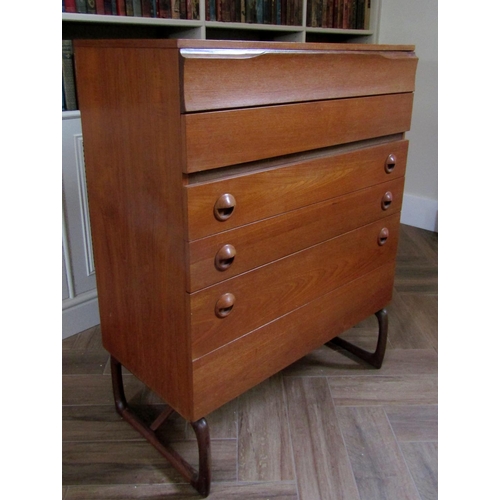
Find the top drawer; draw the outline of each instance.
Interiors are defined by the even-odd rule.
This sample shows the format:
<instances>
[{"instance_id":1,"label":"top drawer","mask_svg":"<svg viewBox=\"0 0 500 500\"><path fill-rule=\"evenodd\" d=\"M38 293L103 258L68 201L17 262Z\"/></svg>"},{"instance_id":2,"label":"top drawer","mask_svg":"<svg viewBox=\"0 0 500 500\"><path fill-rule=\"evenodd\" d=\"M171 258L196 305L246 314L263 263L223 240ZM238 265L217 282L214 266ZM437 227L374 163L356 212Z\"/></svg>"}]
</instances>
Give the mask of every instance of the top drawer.
<instances>
[{"instance_id":1,"label":"top drawer","mask_svg":"<svg viewBox=\"0 0 500 500\"><path fill-rule=\"evenodd\" d=\"M284 103L395 93L413 92L417 61L414 53L409 51L354 51L334 50L330 51L262 49L207 49L185 48L180 50L183 97L183 108L185 112L247 107Z\"/></svg>"}]
</instances>

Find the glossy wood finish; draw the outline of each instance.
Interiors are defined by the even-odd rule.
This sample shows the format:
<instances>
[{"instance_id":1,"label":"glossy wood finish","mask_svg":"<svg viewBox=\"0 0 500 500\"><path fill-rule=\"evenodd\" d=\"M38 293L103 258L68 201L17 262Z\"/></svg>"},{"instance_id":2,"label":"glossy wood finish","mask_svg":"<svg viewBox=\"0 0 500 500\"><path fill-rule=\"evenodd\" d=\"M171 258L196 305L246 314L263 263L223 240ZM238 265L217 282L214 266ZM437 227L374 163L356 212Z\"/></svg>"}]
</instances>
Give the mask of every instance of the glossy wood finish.
<instances>
[{"instance_id":1,"label":"glossy wood finish","mask_svg":"<svg viewBox=\"0 0 500 500\"><path fill-rule=\"evenodd\" d=\"M400 177L388 182L308 206L237 228L193 241L189 243L189 291L193 292L317 244L383 217L398 213L401 209L403 192L404 178ZM381 200L389 189L393 196L391 205L384 211L381 206ZM220 252L226 259L222 269L218 264Z\"/></svg>"},{"instance_id":2,"label":"glossy wood finish","mask_svg":"<svg viewBox=\"0 0 500 500\"><path fill-rule=\"evenodd\" d=\"M301 357L303 352L311 351L380 309L390 301L392 293L392 281L394 273L394 263L389 263L314 300L238 339L194 361L194 416L204 415L252 387ZM255 352L259 352L259 363L255 362ZM226 380L233 381L229 385Z\"/></svg>"},{"instance_id":3,"label":"glossy wood finish","mask_svg":"<svg viewBox=\"0 0 500 500\"><path fill-rule=\"evenodd\" d=\"M279 167L252 173L239 175L221 180L200 183L186 186L185 193L187 200L189 240L194 240L263 219L326 200L394 179L405 175L408 141L397 141L337 154L330 154L317 158L285 163ZM235 198L237 205L232 216L223 222L216 220L213 214L213 206L223 193L231 193ZM392 153L398 156L397 164L392 173L385 173L385 163L387 156Z\"/></svg>"},{"instance_id":4,"label":"glossy wood finish","mask_svg":"<svg viewBox=\"0 0 500 500\"><path fill-rule=\"evenodd\" d=\"M377 444L377 453L369 455L363 469L380 479L380 492L386 498L391 498L389 488L413 479L421 499L437 500L438 393L437 316L437 234L402 224L396 269L396 287L388 309L390 317L388 344L383 366L380 370L370 369L356 358L323 346L313 351L276 375L207 416L211 434L213 478L210 497L223 500L246 499L304 500L320 498L341 498L359 500L357 480L365 481L368 474L360 474L359 462L348 453L354 441L344 439L361 435ZM98 327L62 341L63 376L62 439L62 478L64 500L196 499L201 497L168 463L162 456L115 412L107 355L101 344L101 333ZM129 404L152 422L165 406L139 381L124 369L123 378ZM173 415L160 432L196 468L198 464L195 436L186 421ZM377 331L375 315L341 335L369 350L375 346ZM354 435L339 420L339 411L346 407L343 402L360 409L375 408L379 410L374 419L361 418L358 433ZM398 474L386 481L389 464ZM434 269L434 274L420 272L423 268ZM366 493L361 500L373 500ZM358 467L355 478L352 465ZM340 387L346 388L341 398ZM411 278L412 290L407 284Z\"/></svg>"},{"instance_id":5,"label":"glossy wood finish","mask_svg":"<svg viewBox=\"0 0 500 500\"><path fill-rule=\"evenodd\" d=\"M401 51L359 51L331 50L312 53L304 52L287 53L270 51L254 54L237 60L224 54L192 57L184 55L181 62L184 105L184 112L259 106L273 104L408 92L413 92L417 60L414 53ZM250 84L253 91L247 91ZM368 80L366 74L371 75Z\"/></svg>"},{"instance_id":6,"label":"glossy wood finish","mask_svg":"<svg viewBox=\"0 0 500 500\"><path fill-rule=\"evenodd\" d=\"M237 110L187 114L182 116L182 121L186 144L186 159L185 172L189 173L289 154L403 132L410 129L413 93L403 93L368 97L363 97L241 109Z\"/></svg>"},{"instance_id":7,"label":"glossy wood finish","mask_svg":"<svg viewBox=\"0 0 500 500\"><path fill-rule=\"evenodd\" d=\"M151 72L151 68L164 67L177 68L178 60L175 52L150 49L130 50L115 48L98 49L75 40L75 55L85 150L86 172L103 340L104 347L132 372L136 374L184 416L189 418L192 392L189 346L185 333L189 330L185 292L185 260L184 245L185 233L182 190L179 83L176 72ZM163 130L163 140L158 140L158 130ZM134 85L122 84L133 81Z\"/></svg>"},{"instance_id":8,"label":"glossy wood finish","mask_svg":"<svg viewBox=\"0 0 500 500\"><path fill-rule=\"evenodd\" d=\"M199 358L235 339L361 276L374 270L380 266L394 261L398 242L399 213L311 247L274 262L190 295L191 311L193 359ZM224 294L231 294L234 306L224 317L214 313L214 306ZM382 227L390 227L391 235L386 244L382 247L377 244L377 235Z\"/></svg>"}]
</instances>

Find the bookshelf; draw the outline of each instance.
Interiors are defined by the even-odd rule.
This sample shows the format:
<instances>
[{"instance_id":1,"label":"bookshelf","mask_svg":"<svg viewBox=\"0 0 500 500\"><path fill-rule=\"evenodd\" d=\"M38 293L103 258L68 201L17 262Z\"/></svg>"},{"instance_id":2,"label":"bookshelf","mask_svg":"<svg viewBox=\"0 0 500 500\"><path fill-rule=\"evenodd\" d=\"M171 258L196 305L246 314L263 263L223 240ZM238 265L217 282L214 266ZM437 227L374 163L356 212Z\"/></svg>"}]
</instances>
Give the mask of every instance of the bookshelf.
<instances>
[{"instance_id":1,"label":"bookshelf","mask_svg":"<svg viewBox=\"0 0 500 500\"><path fill-rule=\"evenodd\" d=\"M172 38L261 41L348 43L377 43L380 0L370 0L370 9L366 16L363 29L333 27L333 20L329 23L332 27L325 27L318 14L312 21L313 6L318 9L328 6L327 0L296 0L296 19L292 24L264 22L256 22L257 16L250 22L241 22L242 16L236 21L221 20L221 16L210 14L210 3L200 0L198 19L167 18L68 12L62 12L62 39L67 40L95 38ZM76 104L75 109L62 111L63 154L62 158L63 186L63 339L99 323L97 296L93 267L92 240L86 201L85 170L83 143L81 132L80 113ZM117 2L78 0L81 5L85 3L108 6ZM263 4L276 5L277 0L261 0ZM333 16L334 0L330 0L330 12ZM281 6L288 2L293 5L293 0L281 0ZM126 0L121 0L122 5L126 4Z\"/></svg>"}]
</instances>

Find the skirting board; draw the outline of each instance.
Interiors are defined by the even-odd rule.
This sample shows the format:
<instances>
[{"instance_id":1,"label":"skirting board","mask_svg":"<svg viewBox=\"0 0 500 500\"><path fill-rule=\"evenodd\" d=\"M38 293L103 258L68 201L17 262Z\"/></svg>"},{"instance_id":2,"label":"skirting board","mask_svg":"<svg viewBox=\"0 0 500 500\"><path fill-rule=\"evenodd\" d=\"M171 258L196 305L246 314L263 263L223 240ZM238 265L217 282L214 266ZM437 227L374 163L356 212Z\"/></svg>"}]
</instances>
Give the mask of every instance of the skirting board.
<instances>
[{"instance_id":1,"label":"skirting board","mask_svg":"<svg viewBox=\"0 0 500 500\"><path fill-rule=\"evenodd\" d=\"M80 295L74 298L63 301L62 320L62 338L64 339L94 326L100 323L97 295L96 289Z\"/></svg>"},{"instance_id":2,"label":"skirting board","mask_svg":"<svg viewBox=\"0 0 500 500\"><path fill-rule=\"evenodd\" d=\"M438 232L438 201L426 198L408 194L404 194L401 218L401 222L408 225L435 232Z\"/></svg>"}]
</instances>

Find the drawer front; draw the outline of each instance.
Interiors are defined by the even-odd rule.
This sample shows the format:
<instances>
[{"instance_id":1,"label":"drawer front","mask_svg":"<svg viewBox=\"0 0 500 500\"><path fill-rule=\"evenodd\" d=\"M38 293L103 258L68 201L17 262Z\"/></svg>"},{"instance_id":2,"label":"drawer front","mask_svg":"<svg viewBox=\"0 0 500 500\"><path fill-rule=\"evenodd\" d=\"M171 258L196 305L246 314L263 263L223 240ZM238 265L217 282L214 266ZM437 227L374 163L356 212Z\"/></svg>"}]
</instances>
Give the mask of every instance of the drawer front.
<instances>
[{"instance_id":1,"label":"drawer front","mask_svg":"<svg viewBox=\"0 0 500 500\"><path fill-rule=\"evenodd\" d=\"M204 416L282 369L387 305L391 299L394 276L394 263L389 263L313 301L229 344L193 362L193 375L194 419Z\"/></svg>"},{"instance_id":2,"label":"drawer front","mask_svg":"<svg viewBox=\"0 0 500 500\"><path fill-rule=\"evenodd\" d=\"M403 132L410 129L413 93L322 101L226 111L220 111L182 115L182 121L185 131L186 163L184 167L187 173L200 171L274 157Z\"/></svg>"},{"instance_id":3,"label":"drawer front","mask_svg":"<svg viewBox=\"0 0 500 500\"><path fill-rule=\"evenodd\" d=\"M189 291L193 292L209 286L327 240L346 232L401 211L404 183L404 177L399 177L393 180L319 203L308 206L254 223L194 241L189 243L190 268Z\"/></svg>"},{"instance_id":4,"label":"drawer front","mask_svg":"<svg viewBox=\"0 0 500 500\"><path fill-rule=\"evenodd\" d=\"M318 297L378 267L395 259L397 248L399 228L399 213L398 213L287 257L190 295L191 313L191 327L193 359L199 358L216 349ZM379 236L383 230L388 231L388 238L379 242Z\"/></svg>"},{"instance_id":5,"label":"drawer front","mask_svg":"<svg viewBox=\"0 0 500 500\"><path fill-rule=\"evenodd\" d=\"M221 50L211 51L210 57L206 57L206 51L181 49L181 56L184 108L185 112L246 107L367 95L378 95L394 93L413 92L417 60L413 52L401 51L349 51L314 52L300 51L293 52L252 49L243 50L235 57L233 51Z\"/></svg>"},{"instance_id":6,"label":"drawer front","mask_svg":"<svg viewBox=\"0 0 500 500\"><path fill-rule=\"evenodd\" d=\"M292 163L282 167L227 179L186 186L185 191L188 209L188 237L190 241L201 238L306 206L390 180L405 175L408 141L397 141L340 154L335 154L309 160ZM216 217L215 206L219 199L229 193L235 201L234 209L221 221ZM386 163L391 154L394 161L387 170Z\"/></svg>"}]
</instances>

